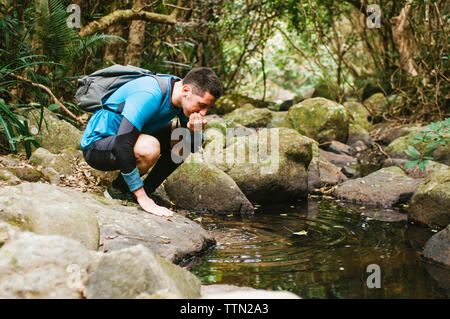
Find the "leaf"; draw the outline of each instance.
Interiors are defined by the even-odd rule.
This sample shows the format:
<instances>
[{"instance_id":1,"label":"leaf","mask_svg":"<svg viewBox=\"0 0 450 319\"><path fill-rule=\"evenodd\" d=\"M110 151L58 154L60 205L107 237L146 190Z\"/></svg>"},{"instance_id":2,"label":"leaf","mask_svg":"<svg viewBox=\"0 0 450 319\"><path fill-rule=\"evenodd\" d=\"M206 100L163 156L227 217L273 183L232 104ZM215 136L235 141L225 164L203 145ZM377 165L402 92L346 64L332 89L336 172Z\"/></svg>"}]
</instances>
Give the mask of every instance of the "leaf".
<instances>
[{"instance_id":1,"label":"leaf","mask_svg":"<svg viewBox=\"0 0 450 319\"><path fill-rule=\"evenodd\" d=\"M428 163L428 161L420 161L418 165L419 169L423 171L425 168L425 167Z\"/></svg>"},{"instance_id":2,"label":"leaf","mask_svg":"<svg viewBox=\"0 0 450 319\"><path fill-rule=\"evenodd\" d=\"M417 160L413 160L415 161L410 161L405 164L405 169L408 170L414 167L418 164L419 161Z\"/></svg>"},{"instance_id":3,"label":"leaf","mask_svg":"<svg viewBox=\"0 0 450 319\"><path fill-rule=\"evenodd\" d=\"M420 153L414 146L410 145L409 145L407 149L403 151L407 154L407 155L415 159L419 159L421 154Z\"/></svg>"},{"instance_id":4,"label":"leaf","mask_svg":"<svg viewBox=\"0 0 450 319\"><path fill-rule=\"evenodd\" d=\"M48 106L48 110L51 111L52 111L56 110L60 108L60 105L58 104L52 104Z\"/></svg>"}]
</instances>

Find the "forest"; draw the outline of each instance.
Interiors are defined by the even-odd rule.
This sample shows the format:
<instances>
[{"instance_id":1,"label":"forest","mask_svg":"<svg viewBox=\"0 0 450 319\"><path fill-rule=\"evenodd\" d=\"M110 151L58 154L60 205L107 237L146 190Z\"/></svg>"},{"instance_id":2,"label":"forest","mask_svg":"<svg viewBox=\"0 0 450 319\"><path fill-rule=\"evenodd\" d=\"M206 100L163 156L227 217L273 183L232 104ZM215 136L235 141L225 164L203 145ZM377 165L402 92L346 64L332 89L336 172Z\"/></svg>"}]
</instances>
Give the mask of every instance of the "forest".
<instances>
[{"instance_id":1,"label":"forest","mask_svg":"<svg viewBox=\"0 0 450 319\"><path fill-rule=\"evenodd\" d=\"M445 0L83 0L0 0L0 298L197 298L208 295L212 298L235 298L231 292L206 286L220 283L266 290L265 299L280 289L282 298L449 298L450 294L449 272L450 176L450 3ZM95 170L84 161L80 145L81 136L92 114L82 109L75 98L80 78L116 64L133 66L183 79L192 68L207 67L221 80L223 94L207 112L207 129L200 153L204 158L202 163L184 163L151 195L155 202L177 213L170 220L144 213L125 200L120 206L101 196L118 174ZM74 253L62 261L48 261L60 265L76 265L79 282L54 290L50 279L32 287L13 278L14 268L1 267L8 248L16 253L26 244L37 251L72 247ZM231 165L217 160L234 151L234 144L251 149L252 137L258 136L258 151L270 143L260 141L277 129L277 174L261 173L271 160ZM179 264L191 270L176 276L177 290L163 283L154 290L111 289L124 282L130 284L149 258L155 258L170 274ZM359 280L369 264L381 265L384 280L379 290ZM85 252L85 248L113 255L113 266ZM125 253L126 249L137 263L126 278ZM60 216L50 212L58 203L68 201ZM25 270L35 259L17 255ZM49 234L67 236L53 247ZM30 230L41 239L24 237L22 230ZM44 267L31 270L46 279ZM146 286L148 278L140 278L134 286ZM228 145L228 132L239 132ZM83 248L66 241L70 239L83 243ZM75 254L91 257L73 261ZM65 271L57 280L66 281Z\"/></svg>"}]
</instances>

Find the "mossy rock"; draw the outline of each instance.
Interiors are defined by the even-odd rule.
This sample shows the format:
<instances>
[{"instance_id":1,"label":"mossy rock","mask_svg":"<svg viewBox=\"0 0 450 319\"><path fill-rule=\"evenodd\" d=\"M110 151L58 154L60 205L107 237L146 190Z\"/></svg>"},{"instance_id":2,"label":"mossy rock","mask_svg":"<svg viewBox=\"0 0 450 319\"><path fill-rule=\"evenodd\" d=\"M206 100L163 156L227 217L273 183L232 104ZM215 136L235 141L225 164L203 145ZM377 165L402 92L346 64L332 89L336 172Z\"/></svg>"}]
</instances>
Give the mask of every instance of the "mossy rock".
<instances>
[{"instance_id":1,"label":"mossy rock","mask_svg":"<svg viewBox=\"0 0 450 319\"><path fill-rule=\"evenodd\" d=\"M223 118L228 121L229 121L233 124L239 123L247 127L258 128L263 127L267 127L272 120L272 114L273 112L267 109L260 108L256 108L250 104L245 104L245 105L224 116Z\"/></svg>"},{"instance_id":2,"label":"mossy rock","mask_svg":"<svg viewBox=\"0 0 450 319\"><path fill-rule=\"evenodd\" d=\"M371 116L369 112L364 106L363 104L356 102L345 102L343 105L347 110L351 117L350 122L358 125L366 130L370 130L371 124L369 120Z\"/></svg>"},{"instance_id":3,"label":"mossy rock","mask_svg":"<svg viewBox=\"0 0 450 319\"><path fill-rule=\"evenodd\" d=\"M232 178L212 164L207 163L203 161L195 162L192 156L169 176L164 185L167 195L173 200L177 207L197 211L208 211L218 213L252 214L254 211L252 205L241 191Z\"/></svg>"},{"instance_id":4,"label":"mossy rock","mask_svg":"<svg viewBox=\"0 0 450 319\"><path fill-rule=\"evenodd\" d=\"M423 180L419 187L413 196L410 203L408 212L410 218L426 224L432 227L444 227L450 224L450 212L449 208L450 198L450 169L447 167L441 167L441 169L435 171Z\"/></svg>"},{"instance_id":5,"label":"mossy rock","mask_svg":"<svg viewBox=\"0 0 450 319\"><path fill-rule=\"evenodd\" d=\"M421 132L417 131L414 131L406 135L398 138L393 141L386 147L385 151L393 158L399 158L412 160L413 159L404 152L409 145L413 145L419 152L426 152L428 143L419 143L414 145L408 140L413 138L414 134ZM450 142L445 147L441 145L437 145L435 150L431 156L432 156L435 161L450 165Z\"/></svg>"},{"instance_id":6,"label":"mossy rock","mask_svg":"<svg viewBox=\"0 0 450 319\"><path fill-rule=\"evenodd\" d=\"M45 108L43 114L44 116L40 131L39 129L40 109L23 109L20 113L28 118L30 131L34 136L41 146L56 154L61 152L64 150L77 150L81 149L80 142L82 136L82 132L78 128L67 122L58 118L54 113ZM23 146L19 146L19 149L23 150ZM33 145L32 150L36 149Z\"/></svg>"},{"instance_id":7,"label":"mossy rock","mask_svg":"<svg viewBox=\"0 0 450 319\"><path fill-rule=\"evenodd\" d=\"M374 94L365 100L364 99L363 104L373 111L381 110L383 106L387 101L387 97L382 93L376 93Z\"/></svg>"},{"instance_id":8,"label":"mossy rock","mask_svg":"<svg viewBox=\"0 0 450 319\"><path fill-rule=\"evenodd\" d=\"M345 143L347 140L349 132L349 122L350 118L345 107L333 101L322 98L311 98L293 106L289 109L287 119L289 121L291 126L301 134L314 139L320 143L335 140Z\"/></svg>"},{"instance_id":9,"label":"mossy rock","mask_svg":"<svg viewBox=\"0 0 450 319\"><path fill-rule=\"evenodd\" d=\"M269 103L254 99L253 98L238 94L226 94L219 98L216 102L214 106L209 110L213 113L220 115L224 115L233 111L241 107L246 104L250 104L257 108L265 108L269 106Z\"/></svg>"}]
</instances>

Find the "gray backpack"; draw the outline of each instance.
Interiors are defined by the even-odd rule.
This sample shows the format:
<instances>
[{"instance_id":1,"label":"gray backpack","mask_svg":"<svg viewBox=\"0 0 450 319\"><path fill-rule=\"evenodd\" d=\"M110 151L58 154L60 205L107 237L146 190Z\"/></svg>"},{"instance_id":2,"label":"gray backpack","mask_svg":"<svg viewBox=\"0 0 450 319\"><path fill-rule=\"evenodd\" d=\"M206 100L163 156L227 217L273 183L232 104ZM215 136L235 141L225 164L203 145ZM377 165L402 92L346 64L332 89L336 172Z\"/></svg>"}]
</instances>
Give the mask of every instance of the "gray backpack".
<instances>
[{"instance_id":1,"label":"gray backpack","mask_svg":"<svg viewBox=\"0 0 450 319\"><path fill-rule=\"evenodd\" d=\"M104 102L120 87L129 81L145 76L153 76L158 82L162 92L162 99L161 104L164 100L167 93L167 85L165 80L161 78L162 74L158 74L154 72L130 65L125 66L117 64L97 71L78 80L78 87L75 98L79 107L88 112L94 112L103 108L120 114L124 108L124 103L119 104L117 110L113 110L103 105Z\"/></svg>"}]
</instances>

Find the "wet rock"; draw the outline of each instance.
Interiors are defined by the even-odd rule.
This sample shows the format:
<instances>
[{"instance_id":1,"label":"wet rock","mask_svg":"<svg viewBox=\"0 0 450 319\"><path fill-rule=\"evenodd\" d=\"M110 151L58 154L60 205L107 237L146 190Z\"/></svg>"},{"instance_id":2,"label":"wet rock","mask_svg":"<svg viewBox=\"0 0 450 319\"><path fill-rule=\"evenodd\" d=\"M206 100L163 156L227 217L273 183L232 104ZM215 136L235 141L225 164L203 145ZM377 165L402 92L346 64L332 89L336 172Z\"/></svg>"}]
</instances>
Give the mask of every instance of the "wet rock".
<instances>
[{"instance_id":1,"label":"wet rock","mask_svg":"<svg viewBox=\"0 0 450 319\"><path fill-rule=\"evenodd\" d=\"M236 137L233 144L228 144L224 150L219 146L216 150L216 154L207 157L207 162L212 162L231 177L250 201L263 202L281 202L292 199L306 197L308 193L307 176L307 168L312 158L312 144L315 142L292 129L281 128L261 129L255 135Z\"/></svg>"},{"instance_id":2,"label":"wet rock","mask_svg":"<svg viewBox=\"0 0 450 319\"><path fill-rule=\"evenodd\" d=\"M343 154L337 154L332 152L328 152L321 149L320 150L320 155L324 158L328 160L330 162L339 167L357 165L359 161L355 158L351 156Z\"/></svg>"},{"instance_id":3,"label":"wet rock","mask_svg":"<svg viewBox=\"0 0 450 319\"><path fill-rule=\"evenodd\" d=\"M201 298L204 299L301 299L300 297L290 292L284 291L272 291L260 289L256 289L248 287L242 287L227 285L219 284L221 285L201 285Z\"/></svg>"},{"instance_id":4,"label":"wet rock","mask_svg":"<svg viewBox=\"0 0 450 319\"><path fill-rule=\"evenodd\" d=\"M447 227L431 237L425 245L422 255L424 258L436 263L444 265L450 268L450 224Z\"/></svg>"},{"instance_id":5,"label":"wet rock","mask_svg":"<svg viewBox=\"0 0 450 319\"><path fill-rule=\"evenodd\" d=\"M344 106L330 100L318 97L305 100L291 107L288 112L287 121L290 125L293 128L303 135L312 138L320 143L333 140L339 141L344 143L347 141L349 132L349 120L350 118Z\"/></svg>"},{"instance_id":6,"label":"wet rock","mask_svg":"<svg viewBox=\"0 0 450 319\"><path fill-rule=\"evenodd\" d=\"M215 166L202 160L202 158L197 156L197 162L193 156L189 158L167 178L164 186L168 196L173 200L177 207L197 211L207 211L228 214L232 213L239 214L253 214L254 210L252 205L245 196L231 177Z\"/></svg>"},{"instance_id":7,"label":"wet rock","mask_svg":"<svg viewBox=\"0 0 450 319\"><path fill-rule=\"evenodd\" d=\"M318 189L325 186L335 185L347 179L347 177L342 173L340 169L321 156L319 150L317 143L314 143L312 147L313 151L313 157L308 168L308 188L311 193L314 189Z\"/></svg>"},{"instance_id":8,"label":"wet rock","mask_svg":"<svg viewBox=\"0 0 450 319\"><path fill-rule=\"evenodd\" d=\"M391 123L384 122L374 125L370 133L377 138L375 139L380 143L384 145L389 145L393 141L398 138L406 135L412 132L416 133L423 130L425 128L415 125L409 125L393 126Z\"/></svg>"},{"instance_id":9,"label":"wet rock","mask_svg":"<svg viewBox=\"0 0 450 319\"><path fill-rule=\"evenodd\" d=\"M86 296L90 299L126 299L135 298L144 294L150 295L161 293L169 294L178 298L196 298L200 297L200 281L190 272L165 260L140 244L129 248L104 254L96 266L95 270L89 272L89 277L86 283Z\"/></svg>"},{"instance_id":10,"label":"wet rock","mask_svg":"<svg viewBox=\"0 0 450 319\"><path fill-rule=\"evenodd\" d=\"M374 206L387 207L407 202L411 197L419 186L420 180L409 178L399 167L389 167L377 171L362 178L346 181L338 186L334 192L334 196L355 203Z\"/></svg>"},{"instance_id":11,"label":"wet rock","mask_svg":"<svg viewBox=\"0 0 450 319\"><path fill-rule=\"evenodd\" d=\"M19 227L23 230L28 230L39 234L54 235L62 235L77 240L90 249L97 250L99 243L99 228L96 216L94 210L85 207L82 200L77 200L76 197L70 195L73 190L68 190L63 188L41 183L23 183L17 186L8 186L0 189L0 219L13 224Z\"/></svg>"},{"instance_id":12,"label":"wet rock","mask_svg":"<svg viewBox=\"0 0 450 319\"><path fill-rule=\"evenodd\" d=\"M358 124L354 123L350 123L349 126L349 133L348 138L346 143L350 145L358 141L363 141L365 145L369 145L367 146L373 145L374 142L368 131L362 127Z\"/></svg>"},{"instance_id":13,"label":"wet rock","mask_svg":"<svg viewBox=\"0 0 450 319\"><path fill-rule=\"evenodd\" d=\"M408 146L413 144L408 140L413 138L413 135L417 133L417 131L414 131L406 135L396 139L387 146L385 150L391 157L396 158L401 158L411 160L413 159L404 152ZM445 147L439 144L436 147L436 149L431 156L432 156L435 161L450 165L450 142ZM426 152L428 143L418 143L413 146L420 152Z\"/></svg>"},{"instance_id":14,"label":"wet rock","mask_svg":"<svg viewBox=\"0 0 450 319\"><path fill-rule=\"evenodd\" d=\"M336 141L332 141L323 144L322 147L323 148L330 152L332 152L338 154L344 154L349 155L353 152L352 151L351 147L343 143Z\"/></svg>"},{"instance_id":15,"label":"wet rock","mask_svg":"<svg viewBox=\"0 0 450 319\"><path fill-rule=\"evenodd\" d=\"M360 173L356 170L349 167L344 166L341 170L341 171L346 177L351 178L357 177Z\"/></svg>"},{"instance_id":16,"label":"wet rock","mask_svg":"<svg viewBox=\"0 0 450 319\"><path fill-rule=\"evenodd\" d=\"M449 208L450 198L450 170L448 167L435 171L423 180L411 200L408 211L409 217L413 219L433 227L433 226L444 227L450 224L450 212Z\"/></svg>"}]
</instances>

